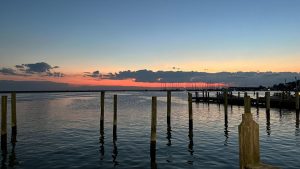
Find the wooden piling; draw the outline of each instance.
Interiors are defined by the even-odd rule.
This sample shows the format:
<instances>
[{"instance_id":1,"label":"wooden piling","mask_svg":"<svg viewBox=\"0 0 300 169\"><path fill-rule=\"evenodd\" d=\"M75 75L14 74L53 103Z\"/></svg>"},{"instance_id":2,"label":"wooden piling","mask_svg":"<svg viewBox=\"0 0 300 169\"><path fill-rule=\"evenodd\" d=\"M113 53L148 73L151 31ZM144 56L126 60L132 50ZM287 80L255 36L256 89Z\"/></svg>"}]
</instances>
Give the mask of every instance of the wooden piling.
<instances>
[{"instance_id":1,"label":"wooden piling","mask_svg":"<svg viewBox=\"0 0 300 169\"><path fill-rule=\"evenodd\" d=\"M224 92L224 110L226 114L228 111L228 93L226 89Z\"/></svg>"},{"instance_id":2,"label":"wooden piling","mask_svg":"<svg viewBox=\"0 0 300 169\"><path fill-rule=\"evenodd\" d=\"M268 113L270 110L270 92L265 92L265 103L266 101L265 105L266 103L266 109Z\"/></svg>"},{"instance_id":3,"label":"wooden piling","mask_svg":"<svg viewBox=\"0 0 300 169\"><path fill-rule=\"evenodd\" d=\"M247 97L248 96L246 91L245 93L244 91L244 97Z\"/></svg>"},{"instance_id":4,"label":"wooden piling","mask_svg":"<svg viewBox=\"0 0 300 169\"><path fill-rule=\"evenodd\" d=\"M207 90L207 100L209 104L210 98L210 94Z\"/></svg>"},{"instance_id":5,"label":"wooden piling","mask_svg":"<svg viewBox=\"0 0 300 169\"><path fill-rule=\"evenodd\" d=\"M249 166L255 165L259 165L260 163L259 141L259 127L257 123L253 120L250 108L251 107L250 98L248 95L244 100L244 106L245 112L242 116L242 121L238 128L239 132L239 153L240 165L240 169L244 169Z\"/></svg>"},{"instance_id":6,"label":"wooden piling","mask_svg":"<svg viewBox=\"0 0 300 169\"><path fill-rule=\"evenodd\" d=\"M156 161L156 133L157 117L157 98L158 97L154 96L152 98L152 109L151 126L151 137L150 146L150 150L151 162Z\"/></svg>"},{"instance_id":7,"label":"wooden piling","mask_svg":"<svg viewBox=\"0 0 300 169\"><path fill-rule=\"evenodd\" d=\"M167 129L170 130L171 130L171 91L167 91Z\"/></svg>"},{"instance_id":8,"label":"wooden piling","mask_svg":"<svg viewBox=\"0 0 300 169\"><path fill-rule=\"evenodd\" d=\"M2 96L1 117L1 148L2 152L7 152L7 96Z\"/></svg>"},{"instance_id":9,"label":"wooden piling","mask_svg":"<svg viewBox=\"0 0 300 169\"><path fill-rule=\"evenodd\" d=\"M114 99L113 104L114 108L113 123L113 138L116 139L117 135L117 95L114 95L113 98Z\"/></svg>"},{"instance_id":10,"label":"wooden piling","mask_svg":"<svg viewBox=\"0 0 300 169\"><path fill-rule=\"evenodd\" d=\"M100 109L101 112L100 119L100 133L103 134L104 132L104 106L105 92L103 91L101 91L101 99L100 103L101 109L100 107L101 111Z\"/></svg>"},{"instance_id":11,"label":"wooden piling","mask_svg":"<svg viewBox=\"0 0 300 169\"><path fill-rule=\"evenodd\" d=\"M259 104L259 94L260 93L256 92L256 105L258 108Z\"/></svg>"},{"instance_id":12,"label":"wooden piling","mask_svg":"<svg viewBox=\"0 0 300 169\"><path fill-rule=\"evenodd\" d=\"M189 135L192 135L193 125L193 117L192 102L192 94L190 93L188 93L188 104L189 118Z\"/></svg>"},{"instance_id":13,"label":"wooden piling","mask_svg":"<svg viewBox=\"0 0 300 169\"><path fill-rule=\"evenodd\" d=\"M295 91L295 105L296 111L299 111L299 91Z\"/></svg>"},{"instance_id":14,"label":"wooden piling","mask_svg":"<svg viewBox=\"0 0 300 169\"><path fill-rule=\"evenodd\" d=\"M12 129L11 142L14 143L16 142L17 128L17 124L16 109L16 93L14 92L12 93L11 94L11 127Z\"/></svg>"}]
</instances>

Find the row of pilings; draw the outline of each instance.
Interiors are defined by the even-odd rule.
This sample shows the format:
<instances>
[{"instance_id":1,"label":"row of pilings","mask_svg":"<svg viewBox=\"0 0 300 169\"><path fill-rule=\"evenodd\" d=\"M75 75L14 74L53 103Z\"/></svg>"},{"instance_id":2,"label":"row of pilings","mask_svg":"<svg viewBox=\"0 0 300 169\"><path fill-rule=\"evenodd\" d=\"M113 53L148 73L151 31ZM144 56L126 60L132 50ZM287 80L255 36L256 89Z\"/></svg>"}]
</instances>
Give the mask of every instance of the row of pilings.
<instances>
[{"instance_id":1,"label":"row of pilings","mask_svg":"<svg viewBox=\"0 0 300 169\"><path fill-rule=\"evenodd\" d=\"M246 94L243 99L245 112L243 115L242 121L239 127L239 150L240 168L243 169L253 169L261 167L270 168L279 168L269 165L265 164L260 161L259 140L259 127L257 123L252 119L251 108L251 101L250 97ZM151 168L156 168L156 144L157 132L156 134L157 126L157 96L152 96L151 123L150 147ZM188 135L190 142L189 146L193 144L193 105L192 107L193 100L192 93L188 93L188 122L189 130ZM171 129L171 91L167 91L167 127L168 133ZM113 130L114 144L115 146L116 134L116 128L117 124L116 122L117 116L116 111L117 113L117 97L115 94L113 97L114 112L113 123ZM101 92L101 109L100 132L103 139L104 127L104 92ZM228 117L228 94L226 90L223 93L224 99L225 121ZM266 112L270 114L270 104L266 103ZM266 101L269 101L270 92L266 92Z\"/></svg>"},{"instance_id":2,"label":"row of pilings","mask_svg":"<svg viewBox=\"0 0 300 169\"><path fill-rule=\"evenodd\" d=\"M254 91L253 95L257 97L251 98L250 99L250 105L253 106L260 107L264 107L269 110L271 108L283 108L294 109L299 110L299 92L297 91L296 90L294 95L290 95L290 92L284 92L276 93L272 96L270 96L270 92L269 91L265 92L265 93L264 97L259 97L259 93ZM211 97L209 91L205 90L202 91L202 96L199 96L199 92L197 90L195 93L195 97L193 97L193 102L197 102L216 103L222 103L226 105L228 104L235 105L241 105L245 104L243 98L248 95L250 95L246 92L244 92L244 96L242 98L240 92L237 93L237 96L234 96L232 91L214 91L216 96ZM225 97L225 92L226 92L226 96Z\"/></svg>"},{"instance_id":3,"label":"row of pilings","mask_svg":"<svg viewBox=\"0 0 300 169\"><path fill-rule=\"evenodd\" d=\"M252 119L251 108L251 99L246 93L243 99L245 112L242 116L242 121L239 127L239 151L240 167L241 169L262 167L275 168L275 167L261 163L260 159L259 144L259 127L257 123ZM150 146L151 168L156 168L156 141L157 136L156 132L157 120L157 97L152 95L151 123ZM2 96L1 107L1 149L3 153L7 153L7 96ZM11 142L14 148L16 142L17 134L17 130L16 97L16 93L11 93ZM192 93L188 93L188 99L187 97L188 105L188 120L189 131L188 135L190 140L190 145L193 146L193 107L192 103L193 101ZM100 101L100 142L103 147L104 139L104 117L105 93L106 92L102 91ZM116 148L117 132L117 95L113 95L113 144ZM167 91L167 129L169 133L171 130L171 91ZM223 100L225 112L225 119L227 118L228 100L228 92L225 90L223 93ZM270 92L265 92L266 111L269 115L270 111ZM299 93L297 92L295 96L299 100ZM299 113L299 101L298 103L296 108ZM114 147L114 153L116 157L117 151ZM209 93L207 96L209 97Z\"/></svg>"}]
</instances>

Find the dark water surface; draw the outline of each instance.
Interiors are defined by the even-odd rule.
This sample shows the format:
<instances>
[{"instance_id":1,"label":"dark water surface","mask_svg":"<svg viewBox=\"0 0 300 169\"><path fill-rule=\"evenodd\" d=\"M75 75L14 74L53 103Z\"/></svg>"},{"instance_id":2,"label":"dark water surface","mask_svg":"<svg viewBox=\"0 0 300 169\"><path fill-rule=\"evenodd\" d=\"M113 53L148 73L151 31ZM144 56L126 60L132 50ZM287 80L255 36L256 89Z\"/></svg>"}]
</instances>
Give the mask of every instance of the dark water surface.
<instances>
[{"instance_id":1,"label":"dark water surface","mask_svg":"<svg viewBox=\"0 0 300 169\"><path fill-rule=\"evenodd\" d=\"M117 93L106 93L105 108L105 130L102 139L99 132L100 106L100 93L21 94L17 94L18 135L15 150L9 143L7 155L2 155L2 168L24 168L28 169L39 168L122 168L151 168L150 151L151 96L158 96L157 146L156 163L157 168L239 168L238 143L238 129L243 111L243 107L233 106L228 106L228 120L224 119L224 110L222 105L213 104L193 103L194 119L193 141L188 136L188 124L187 93L183 92L172 93L172 108L171 119L172 131L168 134L166 120L166 92L124 92L118 93L118 124L117 139L114 143L112 136L112 124L113 114L112 95ZM300 135L299 125L296 121L296 114L294 110L286 110L272 109L269 123L266 117L265 109L261 108L258 110L252 106L252 113L260 128L260 148L262 161L285 168L300 169ZM10 139L10 120L8 120L8 131ZM10 115L10 105L7 111Z\"/></svg>"}]
</instances>

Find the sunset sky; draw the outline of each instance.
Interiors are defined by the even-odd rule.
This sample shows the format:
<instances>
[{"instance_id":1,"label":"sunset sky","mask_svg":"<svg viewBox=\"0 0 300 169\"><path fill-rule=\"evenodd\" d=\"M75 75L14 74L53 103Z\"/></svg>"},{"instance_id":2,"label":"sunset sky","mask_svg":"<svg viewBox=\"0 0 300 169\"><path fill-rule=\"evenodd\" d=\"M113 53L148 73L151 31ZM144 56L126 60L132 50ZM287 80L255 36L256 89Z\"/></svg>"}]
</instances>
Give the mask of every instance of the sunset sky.
<instances>
[{"instance_id":1,"label":"sunset sky","mask_svg":"<svg viewBox=\"0 0 300 169\"><path fill-rule=\"evenodd\" d=\"M257 82L251 85L260 85L259 81L272 72L272 76L276 73L277 80L266 82L266 84L281 82L285 79L293 80L296 76L299 80L300 65L300 0L263 0L241 1L228 0L224 1L202 0L189 1L177 0L163 0L155 1L133 0L86 1L72 0L47 1L35 0L0 1L0 80L28 80L61 82L78 85L90 85L161 86L160 82L195 83L202 85L206 83L240 85L247 85L237 81L229 81L219 78L221 72L228 72L230 77L237 74L236 72L250 72L250 74L242 74L243 78L256 78ZM169 72L188 72L189 79L165 80L177 75ZM142 72L137 75L153 76L152 80L139 80L135 72L141 70L148 70L152 72ZM123 76L122 72L130 70L130 75ZM195 74L191 72L207 72L207 74ZM209 79L210 74L218 79ZM162 70L164 73L155 73Z\"/></svg>"}]
</instances>

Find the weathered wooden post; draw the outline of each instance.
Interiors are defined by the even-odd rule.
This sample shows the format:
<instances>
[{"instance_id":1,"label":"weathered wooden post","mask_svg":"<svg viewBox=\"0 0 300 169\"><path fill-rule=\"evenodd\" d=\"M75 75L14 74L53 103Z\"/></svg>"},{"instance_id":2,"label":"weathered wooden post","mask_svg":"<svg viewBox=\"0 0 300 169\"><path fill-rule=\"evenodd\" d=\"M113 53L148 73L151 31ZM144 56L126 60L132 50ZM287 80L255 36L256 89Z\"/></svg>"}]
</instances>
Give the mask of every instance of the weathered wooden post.
<instances>
[{"instance_id":1,"label":"weathered wooden post","mask_svg":"<svg viewBox=\"0 0 300 169\"><path fill-rule=\"evenodd\" d=\"M226 89L224 92L224 110L226 114L228 111L228 93Z\"/></svg>"},{"instance_id":2,"label":"weathered wooden post","mask_svg":"<svg viewBox=\"0 0 300 169\"><path fill-rule=\"evenodd\" d=\"M205 92L206 91L202 90L202 97L203 103L205 100Z\"/></svg>"},{"instance_id":3,"label":"weathered wooden post","mask_svg":"<svg viewBox=\"0 0 300 169\"><path fill-rule=\"evenodd\" d=\"M240 169L280 169L277 167L261 163L260 159L259 140L259 125L253 120L251 112L251 98L248 96L244 98L244 109L245 113L242 116L242 121L238 128L239 134L239 153L240 165Z\"/></svg>"},{"instance_id":4,"label":"weathered wooden post","mask_svg":"<svg viewBox=\"0 0 300 169\"><path fill-rule=\"evenodd\" d=\"M192 102L192 94L190 93L188 93L188 104L189 118L189 135L191 136L192 135L193 125L193 117Z\"/></svg>"},{"instance_id":5,"label":"weathered wooden post","mask_svg":"<svg viewBox=\"0 0 300 169\"><path fill-rule=\"evenodd\" d=\"M208 90L207 93L207 100L209 104L210 98L210 94Z\"/></svg>"},{"instance_id":6,"label":"weathered wooden post","mask_svg":"<svg viewBox=\"0 0 300 169\"><path fill-rule=\"evenodd\" d=\"M152 110L151 127L151 136L150 147L150 151L151 161L154 162L156 161L156 133L157 117L157 100L156 96L153 96L152 99Z\"/></svg>"},{"instance_id":7,"label":"weathered wooden post","mask_svg":"<svg viewBox=\"0 0 300 169\"><path fill-rule=\"evenodd\" d=\"M295 91L295 105L296 111L299 111L299 91Z\"/></svg>"},{"instance_id":8,"label":"weathered wooden post","mask_svg":"<svg viewBox=\"0 0 300 169\"><path fill-rule=\"evenodd\" d=\"M244 97L247 97L248 96L246 91L245 93L244 91Z\"/></svg>"},{"instance_id":9,"label":"weathered wooden post","mask_svg":"<svg viewBox=\"0 0 300 169\"><path fill-rule=\"evenodd\" d=\"M100 107L101 111L100 109L101 112L100 119L100 133L103 134L104 132L104 106L105 92L103 91L101 91L101 99L100 103L101 109Z\"/></svg>"},{"instance_id":10,"label":"weathered wooden post","mask_svg":"<svg viewBox=\"0 0 300 169\"><path fill-rule=\"evenodd\" d=\"M199 102L199 93L197 92L195 92L196 100L196 102Z\"/></svg>"},{"instance_id":11,"label":"weathered wooden post","mask_svg":"<svg viewBox=\"0 0 300 169\"><path fill-rule=\"evenodd\" d=\"M239 132L239 153L240 165L240 169L245 169L246 167L258 165L260 164L259 140L259 127L257 123L252 119L250 98L249 96L246 96L244 100L244 113L242 116L242 121L238 128Z\"/></svg>"},{"instance_id":12,"label":"weathered wooden post","mask_svg":"<svg viewBox=\"0 0 300 169\"><path fill-rule=\"evenodd\" d=\"M1 108L2 106L1 113L1 148L2 152L7 152L7 96L2 96L2 101Z\"/></svg>"},{"instance_id":13,"label":"weathered wooden post","mask_svg":"<svg viewBox=\"0 0 300 169\"><path fill-rule=\"evenodd\" d=\"M256 105L258 108L259 104L259 94L260 93L256 92Z\"/></svg>"},{"instance_id":14,"label":"weathered wooden post","mask_svg":"<svg viewBox=\"0 0 300 169\"><path fill-rule=\"evenodd\" d=\"M296 111L296 127L298 130L299 126L299 111Z\"/></svg>"},{"instance_id":15,"label":"weathered wooden post","mask_svg":"<svg viewBox=\"0 0 300 169\"><path fill-rule=\"evenodd\" d=\"M113 123L113 135L114 141L117 137L117 95L114 95L113 98L114 100L113 104L114 102L113 106L114 104L114 108Z\"/></svg>"},{"instance_id":16,"label":"weathered wooden post","mask_svg":"<svg viewBox=\"0 0 300 169\"><path fill-rule=\"evenodd\" d=\"M171 130L171 91L167 91L167 129L168 131Z\"/></svg>"},{"instance_id":17,"label":"weathered wooden post","mask_svg":"<svg viewBox=\"0 0 300 169\"><path fill-rule=\"evenodd\" d=\"M266 104L265 102L266 106L266 111L269 112L270 112L270 92L265 92L265 100Z\"/></svg>"},{"instance_id":18,"label":"weathered wooden post","mask_svg":"<svg viewBox=\"0 0 300 169\"><path fill-rule=\"evenodd\" d=\"M283 104L284 98L284 92L281 92L280 95L280 111L281 109Z\"/></svg>"},{"instance_id":19,"label":"weathered wooden post","mask_svg":"<svg viewBox=\"0 0 300 169\"><path fill-rule=\"evenodd\" d=\"M240 96L240 92L238 90L237 102L239 107L241 105Z\"/></svg>"},{"instance_id":20,"label":"weathered wooden post","mask_svg":"<svg viewBox=\"0 0 300 169\"><path fill-rule=\"evenodd\" d=\"M17 129L17 125L16 110L16 93L14 92L12 93L11 94L11 125L12 129L11 142L14 143L16 142Z\"/></svg>"}]
</instances>

